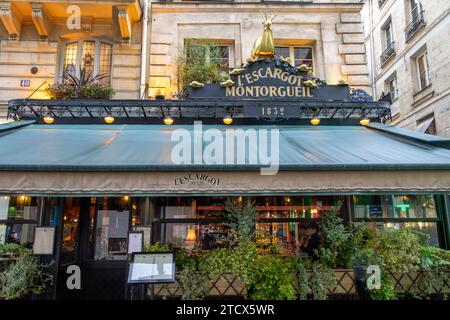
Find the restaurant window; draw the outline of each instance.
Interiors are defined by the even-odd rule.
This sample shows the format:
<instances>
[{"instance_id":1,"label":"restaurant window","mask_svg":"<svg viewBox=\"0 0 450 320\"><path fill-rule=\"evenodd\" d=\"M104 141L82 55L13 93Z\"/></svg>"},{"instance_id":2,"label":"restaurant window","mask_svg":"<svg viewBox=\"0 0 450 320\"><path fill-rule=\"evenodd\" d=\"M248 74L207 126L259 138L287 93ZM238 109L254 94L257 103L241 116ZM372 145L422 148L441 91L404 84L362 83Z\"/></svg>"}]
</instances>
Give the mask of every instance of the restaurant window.
<instances>
[{"instance_id":1,"label":"restaurant window","mask_svg":"<svg viewBox=\"0 0 450 320\"><path fill-rule=\"evenodd\" d=\"M224 221L222 215L225 201L230 198L210 196L212 197L162 197L154 198L156 214L152 229L152 240L170 244L175 248L191 248L195 247L203 249L210 249L218 247L227 247L232 240L231 234L229 228L223 224Z\"/></svg>"},{"instance_id":2,"label":"restaurant window","mask_svg":"<svg viewBox=\"0 0 450 320\"><path fill-rule=\"evenodd\" d=\"M428 235L428 244L432 246L439 246L439 237L438 233L440 218L437 213L434 195L361 195L352 197L353 207L353 215L352 220L357 224L364 224L369 227L402 229L405 228L420 231Z\"/></svg>"},{"instance_id":3,"label":"restaurant window","mask_svg":"<svg viewBox=\"0 0 450 320\"><path fill-rule=\"evenodd\" d=\"M188 62L190 57L194 55L203 60L208 64L213 63L218 64L221 70L228 73L231 65L230 57L231 45L226 45L216 44L212 40L210 44L209 41L202 42L197 40L191 41L187 40L186 45L187 51L186 49L187 54Z\"/></svg>"},{"instance_id":4,"label":"restaurant window","mask_svg":"<svg viewBox=\"0 0 450 320\"><path fill-rule=\"evenodd\" d=\"M81 69L85 69L88 77L91 78L97 75L105 76L100 81L106 84L110 83L111 76L112 54L112 44L107 43L96 40L80 40L72 42L66 44L63 65L63 70L62 77L66 78L68 74L79 77Z\"/></svg>"},{"instance_id":5,"label":"restaurant window","mask_svg":"<svg viewBox=\"0 0 450 320\"><path fill-rule=\"evenodd\" d=\"M232 246L234 239L232 233L226 225L223 217L224 205L227 200L232 200L242 203L249 201L255 201L257 214L257 222L255 226L256 240L262 247L276 245L285 249L286 254L292 254L299 251L301 243L307 238L307 233L318 232L321 216L325 211L336 210L341 213L341 207L337 205L340 199L343 203L344 197L302 197L266 196L264 197L236 197L232 198L222 197L178 197L156 198L156 219L153 225L153 240L172 244L175 248L192 247L207 249Z\"/></svg>"},{"instance_id":6,"label":"restaurant window","mask_svg":"<svg viewBox=\"0 0 450 320\"><path fill-rule=\"evenodd\" d=\"M27 196L21 195L23 196L0 196L0 244L7 243L16 243L27 247L31 247L34 240L34 229L37 225L39 220L39 215L38 210L40 203L40 198Z\"/></svg>"},{"instance_id":7,"label":"restaurant window","mask_svg":"<svg viewBox=\"0 0 450 320\"><path fill-rule=\"evenodd\" d=\"M430 83L429 76L429 72L427 58L427 54L428 53L424 52L415 59L417 75L419 88L419 91L422 90L427 87Z\"/></svg>"},{"instance_id":8,"label":"restaurant window","mask_svg":"<svg viewBox=\"0 0 450 320\"><path fill-rule=\"evenodd\" d=\"M293 64L298 67L303 64L313 68L313 48L311 47L284 46L283 46L275 46L275 54L280 57L287 58L289 57Z\"/></svg>"},{"instance_id":9,"label":"restaurant window","mask_svg":"<svg viewBox=\"0 0 450 320\"><path fill-rule=\"evenodd\" d=\"M326 212L335 211L342 215L344 214L342 204L344 201L344 197L319 196L267 196L265 197L251 197L248 199L256 202L258 217L256 225L256 241L261 245L275 245L284 249L285 254L290 255L298 254L301 252L307 252L308 248L304 245L306 240L313 236L318 236L321 216Z\"/></svg>"}]
</instances>

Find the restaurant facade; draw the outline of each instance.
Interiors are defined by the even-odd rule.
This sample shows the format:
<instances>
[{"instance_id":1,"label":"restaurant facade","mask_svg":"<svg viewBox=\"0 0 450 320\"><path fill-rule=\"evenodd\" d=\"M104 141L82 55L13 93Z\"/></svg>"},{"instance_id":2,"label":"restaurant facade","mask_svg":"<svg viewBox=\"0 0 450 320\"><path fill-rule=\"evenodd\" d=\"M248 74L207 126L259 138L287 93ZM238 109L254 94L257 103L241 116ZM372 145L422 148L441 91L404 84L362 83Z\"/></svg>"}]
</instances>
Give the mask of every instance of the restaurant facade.
<instances>
[{"instance_id":1,"label":"restaurant facade","mask_svg":"<svg viewBox=\"0 0 450 320\"><path fill-rule=\"evenodd\" d=\"M428 245L450 249L450 140L386 125L390 118L389 102L375 100L363 90L351 87L346 81L328 83L313 74L311 66L304 64L298 66L276 53L272 35L272 18L265 16L263 35L254 44L250 58L231 72L227 83L191 83L188 97L181 99L134 100L130 99L13 99L8 102L8 118L15 121L0 125L0 242L13 242L28 246L33 246L35 226L55 227L53 253L40 258L50 265L55 281L46 299L125 299L127 290L126 283L128 264L127 244L129 231L143 230L145 244L160 242L177 249L193 246L206 250L228 246L232 238L222 213L227 200L242 202L255 201L257 213L256 241L263 244L277 244L286 248L286 254L293 254L302 229L313 222L319 224L323 213L336 209L348 225L363 225L383 229L417 229L429 234ZM80 266L82 283L80 291L67 288L68 267Z\"/></svg>"}]
</instances>

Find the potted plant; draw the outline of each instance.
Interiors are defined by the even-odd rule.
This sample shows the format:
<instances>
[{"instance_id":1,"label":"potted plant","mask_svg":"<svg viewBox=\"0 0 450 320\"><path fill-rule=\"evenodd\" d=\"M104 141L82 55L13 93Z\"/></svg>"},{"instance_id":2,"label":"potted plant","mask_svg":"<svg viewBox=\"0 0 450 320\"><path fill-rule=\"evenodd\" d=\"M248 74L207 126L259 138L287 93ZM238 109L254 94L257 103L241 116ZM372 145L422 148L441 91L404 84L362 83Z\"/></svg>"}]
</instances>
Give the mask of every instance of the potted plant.
<instances>
[{"instance_id":1,"label":"potted plant","mask_svg":"<svg viewBox=\"0 0 450 320\"><path fill-rule=\"evenodd\" d=\"M65 72L65 80L61 83L56 83L48 86L46 89L47 94L54 99L109 99L113 96L114 92L113 88L108 84L102 81L109 76L104 74L93 76L91 72L87 71L85 67L79 70L79 76L75 75L71 73Z\"/></svg>"},{"instance_id":2,"label":"potted plant","mask_svg":"<svg viewBox=\"0 0 450 320\"><path fill-rule=\"evenodd\" d=\"M4 244L0 246L0 253L3 257L8 256L10 260L7 266L0 272L0 299L10 300L13 299L24 299L28 298L32 295L38 295L44 293L49 286L53 283L53 276L45 271L46 266L39 262L38 258L32 255L31 250L16 244Z\"/></svg>"}]
</instances>

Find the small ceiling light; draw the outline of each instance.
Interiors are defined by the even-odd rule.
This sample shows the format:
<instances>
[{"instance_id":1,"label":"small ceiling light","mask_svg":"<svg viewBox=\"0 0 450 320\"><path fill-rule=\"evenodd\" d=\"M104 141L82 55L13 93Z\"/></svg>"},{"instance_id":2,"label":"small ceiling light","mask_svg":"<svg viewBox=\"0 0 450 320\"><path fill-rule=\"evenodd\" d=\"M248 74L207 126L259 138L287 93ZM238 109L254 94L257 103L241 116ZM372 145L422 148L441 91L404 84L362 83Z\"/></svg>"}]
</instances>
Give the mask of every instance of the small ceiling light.
<instances>
[{"instance_id":1,"label":"small ceiling light","mask_svg":"<svg viewBox=\"0 0 450 320\"><path fill-rule=\"evenodd\" d=\"M233 120L233 119L230 115L226 115L223 119L223 123L226 125L228 125L232 124Z\"/></svg>"},{"instance_id":2,"label":"small ceiling light","mask_svg":"<svg viewBox=\"0 0 450 320\"><path fill-rule=\"evenodd\" d=\"M360 121L360 125L365 126L367 126L370 122L371 121L367 118L362 119Z\"/></svg>"},{"instance_id":3,"label":"small ceiling light","mask_svg":"<svg viewBox=\"0 0 450 320\"><path fill-rule=\"evenodd\" d=\"M52 124L55 120L53 116L49 115L48 115L44 117L43 120L46 124Z\"/></svg>"},{"instance_id":4,"label":"small ceiling light","mask_svg":"<svg viewBox=\"0 0 450 320\"><path fill-rule=\"evenodd\" d=\"M321 120L319 118L315 117L313 117L310 121L312 125L317 126L315 125L319 125Z\"/></svg>"},{"instance_id":5,"label":"small ceiling light","mask_svg":"<svg viewBox=\"0 0 450 320\"><path fill-rule=\"evenodd\" d=\"M109 115L105 116L104 119L105 123L110 124L114 122L115 120L115 118L113 116Z\"/></svg>"},{"instance_id":6,"label":"small ceiling light","mask_svg":"<svg viewBox=\"0 0 450 320\"><path fill-rule=\"evenodd\" d=\"M164 124L168 125L172 125L174 121L173 118L169 117L171 116L166 116L163 121L164 123Z\"/></svg>"}]
</instances>

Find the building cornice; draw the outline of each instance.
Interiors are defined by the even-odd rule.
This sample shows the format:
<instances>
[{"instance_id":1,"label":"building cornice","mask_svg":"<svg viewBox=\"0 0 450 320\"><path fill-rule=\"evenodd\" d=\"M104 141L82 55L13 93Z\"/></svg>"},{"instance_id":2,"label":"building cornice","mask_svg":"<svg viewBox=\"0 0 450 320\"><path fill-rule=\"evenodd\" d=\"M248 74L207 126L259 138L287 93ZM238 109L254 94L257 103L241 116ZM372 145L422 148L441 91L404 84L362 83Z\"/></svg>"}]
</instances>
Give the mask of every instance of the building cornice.
<instances>
[{"instance_id":1,"label":"building cornice","mask_svg":"<svg viewBox=\"0 0 450 320\"><path fill-rule=\"evenodd\" d=\"M186 12L206 12L229 11L234 11L241 9L252 12L259 12L263 9L267 9L267 11L288 12L360 12L363 6L363 3L321 3L303 2L281 1L257 2L214 2L208 1L207 3L203 2L194 2L152 2L152 12L157 13Z\"/></svg>"}]
</instances>

